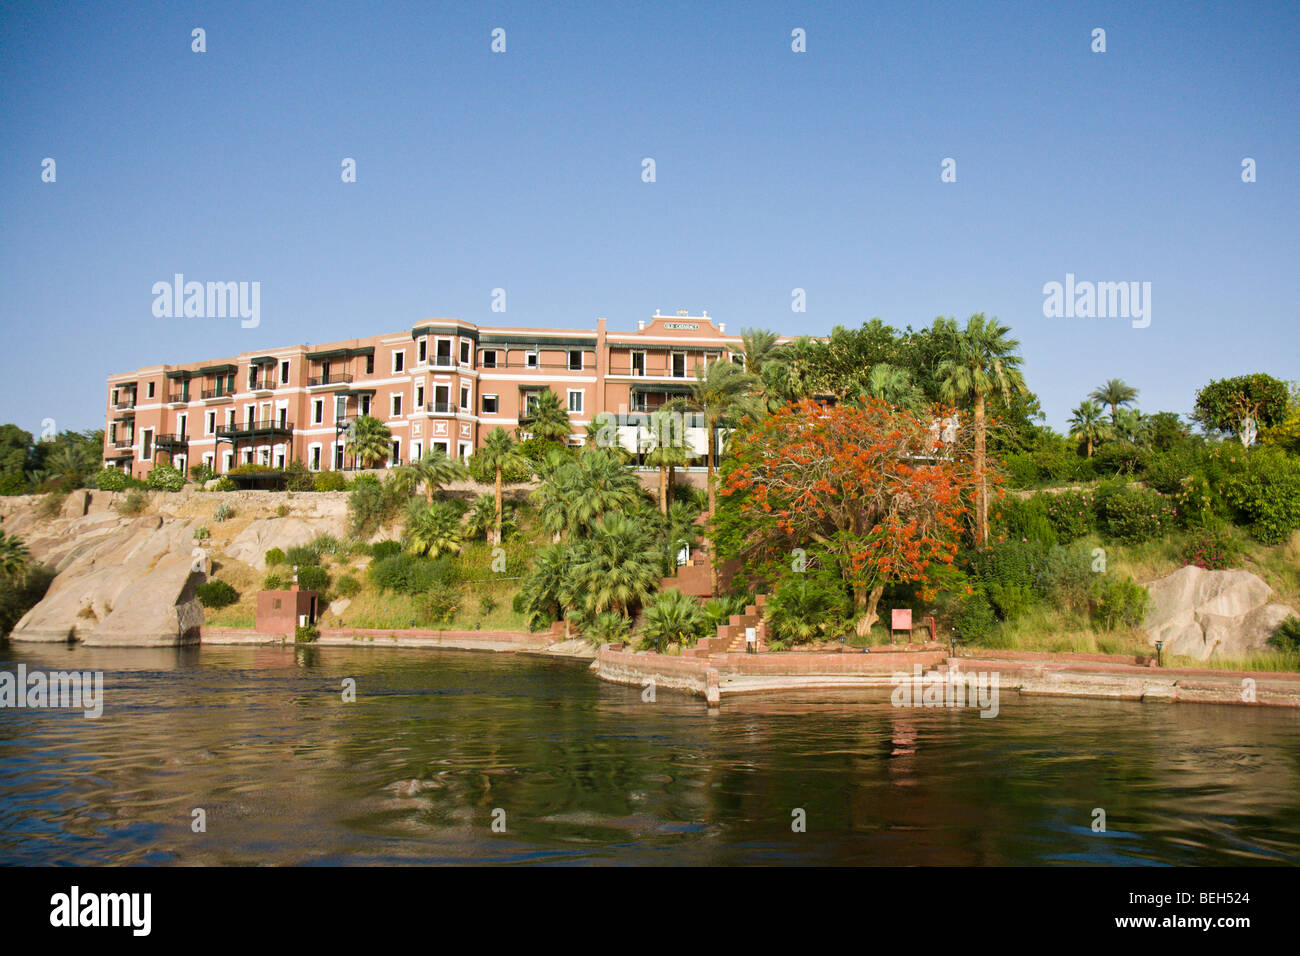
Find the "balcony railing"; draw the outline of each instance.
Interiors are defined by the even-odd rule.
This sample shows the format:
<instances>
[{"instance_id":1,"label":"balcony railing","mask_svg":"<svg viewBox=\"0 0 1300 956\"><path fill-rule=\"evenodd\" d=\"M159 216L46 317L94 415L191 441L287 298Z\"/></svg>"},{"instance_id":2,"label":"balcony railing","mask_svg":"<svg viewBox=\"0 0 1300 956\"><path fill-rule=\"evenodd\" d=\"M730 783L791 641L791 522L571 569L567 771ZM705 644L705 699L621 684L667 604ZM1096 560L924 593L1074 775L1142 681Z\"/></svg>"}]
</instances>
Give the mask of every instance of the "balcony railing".
<instances>
[{"instance_id":1,"label":"balcony railing","mask_svg":"<svg viewBox=\"0 0 1300 956\"><path fill-rule=\"evenodd\" d=\"M112 404L115 410L122 410L135 408L136 400L134 396L128 398L120 399Z\"/></svg>"},{"instance_id":2,"label":"balcony railing","mask_svg":"<svg viewBox=\"0 0 1300 956\"><path fill-rule=\"evenodd\" d=\"M134 437L127 437L110 441L110 446L114 449L131 449L134 445Z\"/></svg>"},{"instance_id":3,"label":"balcony railing","mask_svg":"<svg viewBox=\"0 0 1300 956\"><path fill-rule=\"evenodd\" d=\"M258 433L291 433L294 427L292 422L282 422L278 419L266 419L219 425L216 429L216 435L220 437Z\"/></svg>"},{"instance_id":4,"label":"balcony railing","mask_svg":"<svg viewBox=\"0 0 1300 956\"><path fill-rule=\"evenodd\" d=\"M417 411L422 411L428 413L453 414L463 410L456 403L431 401L421 406L417 406Z\"/></svg>"},{"instance_id":5,"label":"balcony railing","mask_svg":"<svg viewBox=\"0 0 1300 956\"><path fill-rule=\"evenodd\" d=\"M275 386L273 379L254 379L249 382L249 391L266 391L273 390Z\"/></svg>"},{"instance_id":6,"label":"balcony railing","mask_svg":"<svg viewBox=\"0 0 1300 956\"><path fill-rule=\"evenodd\" d=\"M453 368L456 364L455 359L449 355L436 355L429 358L428 364L438 368Z\"/></svg>"},{"instance_id":7,"label":"balcony railing","mask_svg":"<svg viewBox=\"0 0 1300 956\"><path fill-rule=\"evenodd\" d=\"M178 404L187 403L190 401L189 394L186 392L173 392L168 395L168 404Z\"/></svg>"},{"instance_id":8,"label":"balcony railing","mask_svg":"<svg viewBox=\"0 0 1300 956\"><path fill-rule=\"evenodd\" d=\"M309 387L325 386L339 384L349 384L353 382L353 376L349 373L333 373L327 376L323 376L310 377L307 383Z\"/></svg>"},{"instance_id":9,"label":"balcony railing","mask_svg":"<svg viewBox=\"0 0 1300 956\"><path fill-rule=\"evenodd\" d=\"M231 398L235 394L233 390L227 389L204 389L201 393L201 398L205 400L217 398Z\"/></svg>"}]
</instances>

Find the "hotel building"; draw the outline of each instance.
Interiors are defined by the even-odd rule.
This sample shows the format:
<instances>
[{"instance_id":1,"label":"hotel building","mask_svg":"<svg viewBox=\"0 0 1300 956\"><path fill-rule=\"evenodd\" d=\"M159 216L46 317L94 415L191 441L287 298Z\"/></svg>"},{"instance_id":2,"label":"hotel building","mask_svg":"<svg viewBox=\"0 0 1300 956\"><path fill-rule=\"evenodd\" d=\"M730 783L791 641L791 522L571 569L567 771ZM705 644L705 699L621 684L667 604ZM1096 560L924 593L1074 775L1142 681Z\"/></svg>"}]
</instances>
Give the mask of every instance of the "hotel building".
<instances>
[{"instance_id":1,"label":"hotel building","mask_svg":"<svg viewBox=\"0 0 1300 956\"><path fill-rule=\"evenodd\" d=\"M650 413L675 396L685 394L701 365L718 360L742 362L742 340L708 317L679 313L639 322L636 332L609 332L602 317L594 330L548 330L481 326L452 319L431 319L405 332L310 346L298 345L179 365L155 365L108 377L104 462L143 479L157 462L171 462L183 471L205 462L219 475L247 462L281 468L296 459L312 471L352 468L346 437L348 426L363 414L378 418L392 430L390 466L417 459L435 446L451 456L467 458L496 426L526 431L529 410L546 388L556 392L573 425L572 443L583 441L586 426L602 413L620 414L619 441L635 453ZM687 427L685 440L699 453L706 445L702 427Z\"/></svg>"}]
</instances>

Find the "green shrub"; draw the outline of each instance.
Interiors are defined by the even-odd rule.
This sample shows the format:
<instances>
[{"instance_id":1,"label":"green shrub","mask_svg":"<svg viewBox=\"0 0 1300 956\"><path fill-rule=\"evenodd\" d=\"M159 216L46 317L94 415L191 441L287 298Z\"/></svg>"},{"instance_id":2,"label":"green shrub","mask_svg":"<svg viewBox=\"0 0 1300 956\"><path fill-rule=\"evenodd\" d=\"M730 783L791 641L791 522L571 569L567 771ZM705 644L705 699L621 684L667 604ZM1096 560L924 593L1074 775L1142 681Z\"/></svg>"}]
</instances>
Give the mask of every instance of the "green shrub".
<instances>
[{"instance_id":1,"label":"green shrub","mask_svg":"<svg viewBox=\"0 0 1300 956\"><path fill-rule=\"evenodd\" d=\"M315 591L322 594L327 593L330 583L330 576L326 570L318 566L307 566L298 568L297 579L300 589Z\"/></svg>"},{"instance_id":2,"label":"green shrub","mask_svg":"<svg viewBox=\"0 0 1300 956\"><path fill-rule=\"evenodd\" d=\"M286 504L281 504L276 507L276 517L282 518L287 517L291 511Z\"/></svg>"},{"instance_id":3,"label":"green shrub","mask_svg":"<svg viewBox=\"0 0 1300 956\"><path fill-rule=\"evenodd\" d=\"M817 558L804 572L787 574L778 584L765 609L768 632L772 640L789 645L843 636L850 629L853 612L849 596L842 577L831 563Z\"/></svg>"},{"instance_id":4,"label":"green shrub","mask_svg":"<svg viewBox=\"0 0 1300 956\"><path fill-rule=\"evenodd\" d=\"M312 491L319 492L347 491L347 477L340 471L325 471L314 474Z\"/></svg>"},{"instance_id":5,"label":"green shrub","mask_svg":"<svg viewBox=\"0 0 1300 956\"><path fill-rule=\"evenodd\" d=\"M264 561L267 567L274 567L286 563L286 556L283 550L277 547L273 547L265 552L264 557Z\"/></svg>"},{"instance_id":6,"label":"green shrub","mask_svg":"<svg viewBox=\"0 0 1300 956\"><path fill-rule=\"evenodd\" d=\"M228 503L222 502L214 509L213 516L214 520L218 522L223 522L235 516L235 509Z\"/></svg>"},{"instance_id":7,"label":"green shrub","mask_svg":"<svg viewBox=\"0 0 1300 956\"><path fill-rule=\"evenodd\" d=\"M347 553L347 547L334 536L327 534L320 534L308 546L318 555L329 555L337 557Z\"/></svg>"},{"instance_id":8,"label":"green shrub","mask_svg":"<svg viewBox=\"0 0 1300 956\"><path fill-rule=\"evenodd\" d=\"M1092 619L1095 624L1107 630L1113 630L1120 626L1135 627L1141 624L1150 600L1148 591L1129 577L1121 577L1100 574L1093 587Z\"/></svg>"},{"instance_id":9,"label":"green shrub","mask_svg":"<svg viewBox=\"0 0 1300 956\"><path fill-rule=\"evenodd\" d=\"M189 471L190 475L193 480L201 485L216 477L216 474L210 466L203 463L190 466Z\"/></svg>"},{"instance_id":10,"label":"green shrub","mask_svg":"<svg viewBox=\"0 0 1300 956\"><path fill-rule=\"evenodd\" d=\"M309 545L302 545L289 548L284 557L284 561L291 566L305 567L319 565L319 553Z\"/></svg>"},{"instance_id":11,"label":"green shrub","mask_svg":"<svg viewBox=\"0 0 1300 956\"><path fill-rule=\"evenodd\" d=\"M1040 481L1040 471L1032 456L1024 451L1005 455L1001 462L1001 466L1007 477L1007 486L1013 488L1030 488Z\"/></svg>"},{"instance_id":12,"label":"green shrub","mask_svg":"<svg viewBox=\"0 0 1300 956\"><path fill-rule=\"evenodd\" d=\"M185 477L180 471L169 465L156 465L150 472L147 478L147 484L150 489L172 492L178 492L184 487Z\"/></svg>"},{"instance_id":13,"label":"green shrub","mask_svg":"<svg viewBox=\"0 0 1300 956\"><path fill-rule=\"evenodd\" d=\"M287 491L308 492L314 490L314 476L301 462L291 461L284 470Z\"/></svg>"},{"instance_id":14,"label":"green shrub","mask_svg":"<svg viewBox=\"0 0 1300 956\"><path fill-rule=\"evenodd\" d=\"M495 597L490 594L483 594L480 600L480 613L485 616L489 615L496 610L499 604Z\"/></svg>"},{"instance_id":15,"label":"green shrub","mask_svg":"<svg viewBox=\"0 0 1300 956\"><path fill-rule=\"evenodd\" d=\"M1284 540L1300 525L1300 460L1275 447L1252 448L1248 453L1238 455L1234 453L1220 488L1223 498L1233 510L1238 523L1248 526L1253 537L1265 544L1274 544Z\"/></svg>"},{"instance_id":16,"label":"green shrub","mask_svg":"<svg viewBox=\"0 0 1300 956\"><path fill-rule=\"evenodd\" d=\"M282 576L276 573L269 573L264 577L263 586L263 590L286 590L286 582Z\"/></svg>"},{"instance_id":17,"label":"green shrub","mask_svg":"<svg viewBox=\"0 0 1300 956\"><path fill-rule=\"evenodd\" d=\"M1106 441L1098 448L1093 457L1093 467L1097 474L1107 476L1125 475L1130 476L1141 474L1145 469L1152 455L1149 451L1126 440Z\"/></svg>"},{"instance_id":18,"label":"green shrub","mask_svg":"<svg viewBox=\"0 0 1300 956\"><path fill-rule=\"evenodd\" d=\"M1286 652L1295 652L1300 651L1300 617L1290 616L1281 623L1267 642L1272 646Z\"/></svg>"},{"instance_id":19,"label":"green shrub","mask_svg":"<svg viewBox=\"0 0 1300 956\"><path fill-rule=\"evenodd\" d=\"M215 492L228 492L237 490L237 486L234 481L225 475L222 475L213 485L211 490Z\"/></svg>"},{"instance_id":20,"label":"green shrub","mask_svg":"<svg viewBox=\"0 0 1300 956\"><path fill-rule=\"evenodd\" d=\"M392 540L383 540L375 543L369 547L369 551L373 559L380 560L397 555L401 554L405 551L400 541Z\"/></svg>"},{"instance_id":21,"label":"green shrub","mask_svg":"<svg viewBox=\"0 0 1300 956\"><path fill-rule=\"evenodd\" d=\"M603 612L598 614L587 625L582 632L583 637L597 644L624 642L630 632L631 621L621 614L613 612Z\"/></svg>"},{"instance_id":22,"label":"green shrub","mask_svg":"<svg viewBox=\"0 0 1300 956\"><path fill-rule=\"evenodd\" d=\"M117 508L118 512L125 516L134 516L144 512L146 505L146 500L142 492L134 490L129 492L123 500L118 503Z\"/></svg>"},{"instance_id":23,"label":"green shrub","mask_svg":"<svg viewBox=\"0 0 1300 956\"><path fill-rule=\"evenodd\" d=\"M417 597L417 609L423 622L435 624L444 624L450 621L460 609L462 600L461 588L457 585L439 582L435 582L426 590Z\"/></svg>"},{"instance_id":24,"label":"green shrub","mask_svg":"<svg viewBox=\"0 0 1300 956\"><path fill-rule=\"evenodd\" d=\"M348 598L352 598L361 591L361 583L356 577L350 574L345 574L339 578L336 587L338 593L341 597Z\"/></svg>"},{"instance_id":25,"label":"green shrub","mask_svg":"<svg viewBox=\"0 0 1300 956\"><path fill-rule=\"evenodd\" d=\"M1160 537L1168 532L1174 524L1174 507L1169 500L1154 490L1125 487L1121 488L1103 486L1098 495L1098 507L1101 529L1108 537L1127 543L1139 543Z\"/></svg>"},{"instance_id":26,"label":"green shrub","mask_svg":"<svg viewBox=\"0 0 1300 956\"><path fill-rule=\"evenodd\" d=\"M1191 565L1210 570L1224 570L1235 566L1240 550L1240 546L1230 527L1224 523L1216 521L1200 528L1194 529L1189 535L1180 555L1184 565Z\"/></svg>"},{"instance_id":27,"label":"green shrub","mask_svg":"<svg viewBox=\"0 0 1300 956\"><path fill-rule=\"evenodd\" d=\"M1056 607L1082 613L1089 610L1091 592L1098 572L1093 570L1094 558L1090 546L1085 541L1076 541L1069 545L1054 547L1045 555L1038 578L1038 592L1049 598Z\"/></svg>"},{"instance_id":28,"label":"green shrub","mask_svg":"<svg viewBox=\"0 0 1300 956\"><path fill-rule=\"evenodd\" d=\"M1058 543L1066 544L1086 536L1096 529L1095 494L1087 490L1044 493L1044 504L1046 515L1056 534Z\"/></svg>"},{"instance_id":29,"label":"green shrub","mask_svg":"<svg viewBox=\"0 0 1300 956\"><path fill-rule=\"evenodd\" d=\"M1048 516L1047 510L1049 495L1041 493L1028 498L1010 497L1000 502L995 513L995 524L1003 536L1012 541L1033 542L1049 547L1057 543L1057 534Z\"/></svg>"},{"instance_id":30,"label":"green shrub","mask_svg":"<svg viewBox=\"0 0 1300 956\"><path fill-rule=\"evenodd\" d=\"M316 641L320 634L319 630L315 624L306 624L304 625L298 625L295 629L295 643L311 643Z\"/></svg>"},{"instance_id":31,"label":"green shrub","mask_svg":"<svg viewBox=\"0 0 1300 956\"><path fill-rule=\"evenodd\" d=\"M995 624L994 610L986 596L981 591L976 591L964 600L953 622L953 628L959 641L966 643L978 643L984 640L994 628Z\"/></svg>"},{"instance_id":32,"label":"green shrub","mask_svg":"<svg viewBox=\"0 0 1300 956\"><path fill-rule=\"evenodd\" d=\"M104 491L122 491L127 487L128 475L119 468L105 467L92 478L93 486Z\"/></svg>"},{"instance_id":33,"label":"green shrub","mask_svg":"<svg viewBox=\"0 0 1300 956\"><path fill-rule=\"evenodd\" d=\"M367 537L380 527L391 514L391 502L379 482L359 483L348 495L348 532L354 537L362 538Z\"/></svg>"},{"instance_id":34,"label":"green shrub","mask_svg":"<svg viewBox=\"0 0 1300 956\"><path fill-rule=\"evenodd\" d=\"M211 531L205 526L199 526L193 533L193 539L202 541L211 539Z\"/></svg>"},{"instance_id":35,"label":"green shrub","mask_svg":"<svg viewBox=\"0 0 1300 956\"><path fill-rule=\"evenodd\" d=\"M1144 472L1143 480L1146 485L1161 493L1171 496L1176 496L1182 491L1186 478L1194 473L1198 467L1197 457L1192 447L1180 446L1169 451L1156 454L1151 457Z\"/></svg>"},{"instance_id":36,"label":"green shrub","mask_svg":"<svg viewBox=\"0 0 1300 956\"><path fill-rule=\"evenodd\" d=\"M197 597L203 606L209 608L220 608L228 606L237 602L239 598L238 592L228 583L215 578L197 586Z\"/></svg>"}]
</instances>

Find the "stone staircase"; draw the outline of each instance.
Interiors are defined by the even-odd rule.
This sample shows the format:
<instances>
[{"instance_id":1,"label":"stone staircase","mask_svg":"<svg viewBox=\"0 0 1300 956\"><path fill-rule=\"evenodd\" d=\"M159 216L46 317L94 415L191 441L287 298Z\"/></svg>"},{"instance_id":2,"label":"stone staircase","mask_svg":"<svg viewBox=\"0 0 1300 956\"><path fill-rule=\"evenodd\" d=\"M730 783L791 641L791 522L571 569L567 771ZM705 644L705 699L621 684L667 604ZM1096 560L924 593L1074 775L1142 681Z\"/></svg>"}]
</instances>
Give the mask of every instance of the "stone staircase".
<instances>
[{"instance_id":1,"label":"stone staircase","mask_svg":"<svg viewBox=\"0 0 1300 956\"><path fill-rule=\"evenodd\" d=\"M760 654L768 649L766 638L766 627L763 621L763 612L767 599L767 595L758 595L755 604L746 607L743 613L730 616L727 624L719 625L715 637L701 638L694 647L683 650L682 657L706 658L715 654L746 652L746 628L753 627L757 629L757 650Z\"/></svg>"}]
</instances>

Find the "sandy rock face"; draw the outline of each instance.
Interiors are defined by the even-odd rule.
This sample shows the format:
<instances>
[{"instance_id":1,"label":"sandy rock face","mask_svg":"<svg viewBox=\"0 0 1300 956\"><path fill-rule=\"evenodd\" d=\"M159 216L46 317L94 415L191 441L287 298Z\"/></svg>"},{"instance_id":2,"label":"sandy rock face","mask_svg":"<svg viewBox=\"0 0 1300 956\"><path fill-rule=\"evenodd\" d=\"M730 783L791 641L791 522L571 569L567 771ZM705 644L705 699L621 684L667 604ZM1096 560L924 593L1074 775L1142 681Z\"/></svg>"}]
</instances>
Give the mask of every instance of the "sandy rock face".
<instances>
[{"instance_id":1,"label":"sandy rock face","mask_svg":"<svg viewBox=\"0 0 1300 956\"><path fill-rule=\"evenodd\" d=\"M1286 605L1270 602L1273 590L1256 575L1243 570L1211 571L1192 566L1186 566L1161 579L1147 585L1152 600L1144 625L1151 643L1162 640L1167 653L1207 660L1213 657L1238 657L1264 649L1267 641L1280 623L1295 612Z\"/></svg>"},{"instance_id":2,"label":"sandy rock face","mask_svg":"<svg viewBox=\"0 0 1300 956\"><path fill-rule=\"evenodd\" d=\"M262 518L254 520L225 547L226 554L259 570L265 570L265 552L275 546L283 550L307 544L324 532L342 538L344 529L343 519L335 522L317 520L311 521L291 516L283 518Z\"/></svg>"}]
</instances>

